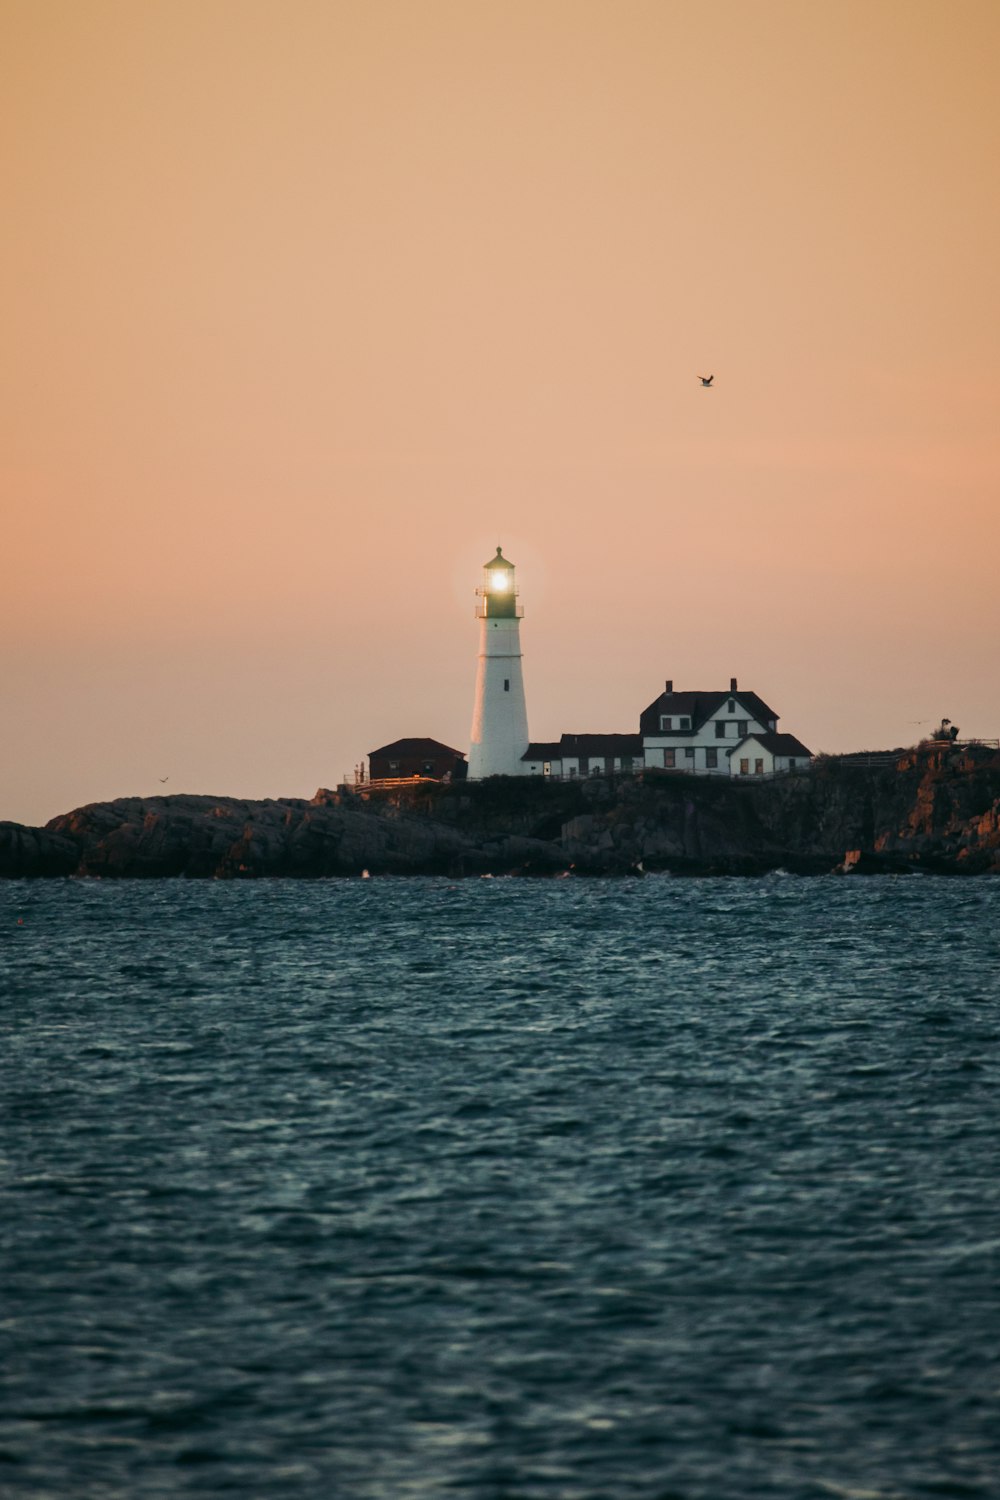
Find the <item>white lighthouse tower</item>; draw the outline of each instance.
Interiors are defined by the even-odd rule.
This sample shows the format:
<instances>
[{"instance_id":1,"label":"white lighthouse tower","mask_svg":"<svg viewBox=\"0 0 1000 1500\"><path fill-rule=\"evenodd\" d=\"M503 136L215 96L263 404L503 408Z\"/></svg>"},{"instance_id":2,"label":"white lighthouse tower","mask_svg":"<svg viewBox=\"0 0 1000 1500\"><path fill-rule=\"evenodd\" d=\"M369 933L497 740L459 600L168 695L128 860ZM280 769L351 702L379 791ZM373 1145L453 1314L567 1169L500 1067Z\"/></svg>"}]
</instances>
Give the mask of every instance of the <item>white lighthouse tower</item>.
<instances>
[{"instance_id":1,"label":"white lighthouse tower","mask_svg":"<svg viewBox=\"0 0 1000 1500\"><path fill-rule=\"evenodd\" d=\"M483 586L477 591L479 598L475 613L481 623L476 691L471 736L468 776L472 781L495 775L525 775L522 759L529 742L518 623L524 612L518 605L514 566L503 557L499 545L495 556L485 565Z\"/></svg>"}]
</instances>

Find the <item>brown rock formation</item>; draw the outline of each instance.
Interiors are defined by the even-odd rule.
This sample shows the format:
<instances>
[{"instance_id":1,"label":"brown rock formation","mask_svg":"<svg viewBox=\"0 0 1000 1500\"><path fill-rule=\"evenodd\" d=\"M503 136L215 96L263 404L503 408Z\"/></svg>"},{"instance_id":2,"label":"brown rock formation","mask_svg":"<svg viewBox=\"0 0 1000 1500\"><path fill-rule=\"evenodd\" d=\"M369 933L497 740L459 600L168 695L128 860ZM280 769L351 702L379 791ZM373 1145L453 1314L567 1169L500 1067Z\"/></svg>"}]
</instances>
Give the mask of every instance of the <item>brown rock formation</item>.
<instances>
[{"instance_id":1,"label":"brown rock formation","mask_svg":"<svg viewBox=\"0 0 1000 1500\"><path fill-rule=\"evenodd\" d=\"M79 863L79 849L75 842L44 829L28 827L10 822L0 822L0 875L12 878L32 878L42 876L64 876L74 873Z\"/></svg>"},{"instance_id":2,"label":"brown rock formation","mask_svg":"<svg viewBox=\"0 0 1000 1500\"><path fill-rule=\"evenodd\" d=\"M458 829L390 803L367 804L320 794L311 802L295 799L255 801L197 796L134 798L88 806L53 820L47 829L74 842L78 850L77 874L138 877L171 876L240 878L258 876L316 877L373 873L463 873L467 871L514 870L531 858L549 867L561 861L559 851L537 841L516 839L500 832L487 842L475 841Z\"/></svg>"},{"instance_id":3,"label":"brown rock formation","mask_svg":"<svg viewBox=\"0 0 1000 1500\"><path fill-rule=\"evenodd\" d=\"M38 830L0 823L0 874L14 877L75 874L114 877L313 877L373 874L557 873L608 874L646 869L699 874L759 874L778 867L801 873L881 873L915 869L949 873L1000 873L1000 753L986 749L930 746L906 753L895 763L867 766L828 756L807 773L759 782L734 782L660 772L614 781L602 778L558 784L502 778L476 784L418 785L381 797L320 791L311 802L295 799L253 801L202 796L126 798L76 809Z\"/></svg>"}]
</instances>

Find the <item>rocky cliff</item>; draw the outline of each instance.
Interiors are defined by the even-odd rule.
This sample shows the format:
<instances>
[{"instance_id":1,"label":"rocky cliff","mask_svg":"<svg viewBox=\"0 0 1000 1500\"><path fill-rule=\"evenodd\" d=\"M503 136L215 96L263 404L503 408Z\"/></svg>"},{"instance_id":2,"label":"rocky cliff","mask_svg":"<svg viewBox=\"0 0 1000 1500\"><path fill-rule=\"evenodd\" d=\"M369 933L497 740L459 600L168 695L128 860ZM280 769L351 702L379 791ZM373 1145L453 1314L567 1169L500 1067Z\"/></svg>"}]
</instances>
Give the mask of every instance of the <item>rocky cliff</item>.
<instances>
[{"instance_id":1,"label":"rocky cliff","mask_svg":"<svg viewBox=\"0 0 1000 1500\"><path fill-rule=\"evenodd\" d=\"M880 767L852 764L848 758L825 757L807 774L745 784L667 773L556 784L500 778L479 784L421 785L382 796L320 790L315 798L254 801L203 796L126 798L76 809L38 830L0 823L0 875L15 877L82 875L113 877L312 877L374 874L604 874L665 870L680 874L759 874L778 867L801 873L930 871L950 873L1000 873L1000 754L976 745L967 749L922 747Z\"/></svg>"}]
</instances>

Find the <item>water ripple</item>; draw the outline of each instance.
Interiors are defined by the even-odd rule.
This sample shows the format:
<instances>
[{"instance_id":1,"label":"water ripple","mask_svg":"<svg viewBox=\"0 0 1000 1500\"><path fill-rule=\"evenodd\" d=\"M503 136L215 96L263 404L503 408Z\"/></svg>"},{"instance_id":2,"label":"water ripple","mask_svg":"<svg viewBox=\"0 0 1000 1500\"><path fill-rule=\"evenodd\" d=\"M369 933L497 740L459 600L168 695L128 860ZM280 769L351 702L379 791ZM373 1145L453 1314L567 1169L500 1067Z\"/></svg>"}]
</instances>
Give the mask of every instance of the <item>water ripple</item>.
<instances>
[{"instance_id":1,"label":"water ripple","mask_svg":"<svg viewBox=\"0 0 1000 1500\"><path fill-rule=\"evenodd\" d=\"M71 1500L219 1495L433 1500L450 1493L495 1500L687 1500L993 1496L1000 1462L995 1393L1000 1385L1000 881L800 879L767 880L183 882L8 882L0 891L0 984L4 998L0 1154L0 1490Z\"/></svg>"}]
</instances>

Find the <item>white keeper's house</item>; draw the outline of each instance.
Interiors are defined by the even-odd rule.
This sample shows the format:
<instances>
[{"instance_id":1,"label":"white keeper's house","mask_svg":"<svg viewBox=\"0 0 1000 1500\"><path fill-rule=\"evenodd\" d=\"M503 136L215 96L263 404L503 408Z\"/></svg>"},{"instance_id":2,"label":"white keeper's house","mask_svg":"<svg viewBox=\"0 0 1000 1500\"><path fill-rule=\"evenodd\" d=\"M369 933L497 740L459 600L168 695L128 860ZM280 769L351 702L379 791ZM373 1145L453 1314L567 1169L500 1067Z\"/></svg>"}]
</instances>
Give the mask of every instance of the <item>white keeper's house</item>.
<instances>
[{"instance_id":1,"label":"white keeper's house","mask_svg":"<svg viewBox=\"0 0 1000 1500\"><path fill-rule=\"evenodd\" d=\"M677 770L700 775L747 777L805 769L813 758L811 752L792 734L777 732L778 716L757 694L739 688L737 680L732 677L728 691L675 691L672 680L666 681L664 691L640 715L638 734L564 734L558 742L530 742L522 760L524 774L549 776L560 779L614 772L629 774L645 769Z\"/></svg>"},{"instance_id":2,"label":"white keeper's house","mask_svg":"<svg viewBox=\"0 0 1000 1500\"><path fill-rule=\"evenodd\" d=\"M562 779L612 773L628 774L650 769L714 776L763 776L808 768L812 753L792 735L777 731L778 716L757 694L741 689L732 677L728 691L674 691L673 682L640 714L638 734L563 734L557 742L531 742L529 738L520 635L521 610L513 565L498 548L485 565L475 613L480 625L478 666L468 769L470 781L498 775L541 776Z\"/></svg>"},{"instance_id":3,"label":"white keeper's house","mask_svg":"<svg viewBox=\"0 0 1000 1500\"><path fill-rule=\"evenodd\" d=\"M666 680L664 692L640 715L640 732L643 742L644 765L651 767L676 768L707 774L768 774L800 768L811 760L811 752L793 735L777 732L778 715L755 693L740 689L734 676L727 691L693 692L674 692L672 680Z\"/></svg>"}]
</instances>

